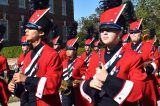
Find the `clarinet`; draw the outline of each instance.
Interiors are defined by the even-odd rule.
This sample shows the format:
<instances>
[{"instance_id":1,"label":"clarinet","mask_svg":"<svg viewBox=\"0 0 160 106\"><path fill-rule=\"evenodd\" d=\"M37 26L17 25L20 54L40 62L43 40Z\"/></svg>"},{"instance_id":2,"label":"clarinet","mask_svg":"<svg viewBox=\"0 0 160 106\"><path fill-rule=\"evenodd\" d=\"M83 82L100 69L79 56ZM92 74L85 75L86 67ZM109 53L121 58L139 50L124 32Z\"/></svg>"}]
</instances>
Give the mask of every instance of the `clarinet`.
<instances>
[{"instance_id":1,"label":"clarinet","mask_svg":"<svg viewBox=\"0 0 160 106\"><path fill-rule=\"evenodd\" d=\"M101 56L100 50L99 48L98 54L99 64L99 68L102 69L101 63L102 65ZM105 96L105 91L103 90L102 89L99 93L99 95L101 98L104 94Z\"/></svg>"},{"instance_id":2,"label":"clarinet","mask_svg":"<svg viewBox=\"0 0 160 106\"><path fill-rule=\"evenodd\" d=\"M14 73L18 73L19 71L19 67L17 63L16 62L14 69ZM18 85L19 84L15 83L15 88L13 93L15 96L16 90L18 87Z\"/></svg>"}]
</instances>

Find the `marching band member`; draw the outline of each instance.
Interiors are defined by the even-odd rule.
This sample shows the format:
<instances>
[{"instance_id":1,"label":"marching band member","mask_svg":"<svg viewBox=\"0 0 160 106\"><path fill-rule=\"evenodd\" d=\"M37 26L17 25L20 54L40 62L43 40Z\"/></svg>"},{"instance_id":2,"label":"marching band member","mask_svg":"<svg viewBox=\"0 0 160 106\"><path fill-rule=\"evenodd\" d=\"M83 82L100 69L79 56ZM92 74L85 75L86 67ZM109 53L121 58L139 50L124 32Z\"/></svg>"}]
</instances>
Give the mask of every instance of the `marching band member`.
<instances>
[{"instance_id":1,"label":"marching band member","mask_svg":"<svg viewBox=\"0 0 160 106\"><path fill-rule=\"evenodd\" d=\"M142 58L136 53L131 50L124 48L119 40L122 35L122 31L125 24L125 22L124 18L121 14L123 10L125 7L125 5L121 5L114 8L109 9L104 12L100 15L100 37L102 41L105 45L105 50L101 50L100 52L95 55L92 56L89 64L87 73L85 77L85 79L81 84L81 93L85 99L86 98L90 103L92 103L96 106L120 106L118 105L125 106L138 106L138 102L142 97L144 86L144 81L147 75L143 72L142 67Z\"/></svg>"},{"instance_id":2,"label":"marching band member","mask_svg":"<svg viewBox=\"0 0 160 106\"><path fill-rule=\"evenodd\" d=\"M74 104L76 106L81 106L83 105L82 98L80 92L79 85L82 79L83 71L85 68L83 70L83 61L79 58L77 56L78 44L77 42L78 38L76 38L77 32L77 27L78 25L76 21L73 21L69 27L68 30L67 42L66 47L66 59L62 62L63 66L63 76L61 85L60 90L60 92L62 96L62 106L72 106Z\"/></svg>"},{"instance_id":3,"label":"marching band member","mask_svg":"<svg viewBox=\"0 0 160 106\"><path fill-rule=\"evenodd\" d=\"M62 95L62 106L72 106L74 104L76 106L84 106L82 97L81 97L79 85L82 79L82 76L84 72L82 72L86 69L83 66L84 61L77 57L78 42L77 44L77 42L78 38L73 38L67 41L66 49L67 49L66 51L67 59L63 61L63 78L60 90Z\"/></svg>"},{"instance_id":4,"label":"marching band member","mask_svg":"<svg viewBox=\"0 0 160 106\"><path fill-rule=\"evenodd\" d=\"M1 55L0 56L0 90L1 88L0 93L0 102L2 106L9 106L7 104L9 100L10 93L8 89L7 88L8 80L8 76L10 73L9 67L7 62L7 58ZM0 43L0 51L1 51L3 47L2 43Z\"/></svg>"},{"instance_id":5,"label":"marching band member","mask_svg":"<svg viewBox=\"0 0 160 106\"><path fill-rule=\"evenodd\" d=\"M100 40L95 40L93 44L94 46L94 51L98 52L100 48L99 46Z\"/></svg>"},{"instance_id":6,"label":"marching band member","mask_svg":"<svg viewBox=\"0 0 160 106\"><path fill-rule=\"evenodd\" d=\"M22 52L23 52L19 57L17 63L18 63L18 67L19 67L23 66L24 59L27 54L31 48L31 47L30 43L26 40L26 36L24 34L21 39L21 43L22 47L20 48L22 48Z\"/></svg>"},{"instance_id":7,"label":"marching band member","mask_svg":"<svg viewBox=\"0 0 160 106\"><path fill-rule=\"evenodd\" d=\"M83 61L84 59L84 63L86 64L87 67L90 60L90 57L95 54L95 53L96 52L91 50L91 45L94 40L94 38L89 38L85 40L85 52L82 53L80 57Z\"/></svg>"},{"instance_id":8,"label":"marching band member","mask_svg":"<svg viewBox=\"0 0 160 106\"><path fill-rule=\"evenodd\" d=\"M144 63L144 69L147 75L147 79L145 81L146 85L145 86L144 97L142 99L142 105L145 106L157 106L157 99L156 94L158 94L157 85L155 79L155 72L157 71L158 67L158 62L159 54L153 43L142 41L142 27L141 22L142 24L142 19L140 19L136 21L131 23L130 26L129 35L131 42L132 43L129 43L125 46L131 48L132 50L136 52L142 56L142 59Z\"/></svg>"},{"instance_id":9,"label":"marching band member","mask_svg":"<svg viewBox=\"0 0 160 106\"><path fill-rule=\"evenodd\" d=\"M58 52L60 57L62 61L66 59L66 51L62 49L61 48L60 43L60 39L59 41L60 36L56 36L55 39L54 37L52 41L53 45L53 49L54 49Z\"/></svg>"},{"instance_id":10,"label":"marching band member","mask_svg":"<svg viewBox=\"0 0 160 106\"><path fill-rule=\"evenodd\" d=\"M46 9L38 10L34 12L32 16L30 17L29 21L26 26L25 32L26 38L27 41L30 42L33 48L26 56L24 60L23 68L22 69L22 73L15 73L11 82L9 83L8 88L11 92L14 92L15 88L15 82L18 86L15 94L16 96L17 92L20 94L20 102L21 106L61 106L58 90L60 86L62 74L62 66L60 58L57 52L50 47L43 41L49 33L52 27L53 23L45 16L46 14L49 10L49 8ZM20 87L19 89L19 85L21 85Z\"/></svg>"}]
</instances>

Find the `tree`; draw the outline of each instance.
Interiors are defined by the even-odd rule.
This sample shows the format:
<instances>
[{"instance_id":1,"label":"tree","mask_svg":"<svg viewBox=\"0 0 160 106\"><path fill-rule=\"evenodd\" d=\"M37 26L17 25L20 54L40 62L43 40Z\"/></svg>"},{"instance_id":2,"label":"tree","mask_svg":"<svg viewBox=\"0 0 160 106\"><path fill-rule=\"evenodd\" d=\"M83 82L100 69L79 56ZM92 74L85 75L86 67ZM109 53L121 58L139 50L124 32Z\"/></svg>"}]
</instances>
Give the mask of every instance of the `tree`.
<instances>
[{"instance_id":1,"label":"tree","mask_svg":"<svg viewBox=\"0 0 160 106\"><path fill-rule=\"evenodd\" d=\"M99 15L97 14L93 14L88 17L81 17L81 18L78 22L79 28L78 37L79 35L80 39L84 39L85 38L87 33L86 34L87 28L92 27L94 28L92 29L96 32L95 33L98 31L99 25Z\"/></svg>"},{"instance_id":2,"label":"tree","mask_svg":"<svg viewBox=\"0 0 160 106\"><path fill-rule=\"evenodd\" d=\"M136 6L135 5L135 9L137 17L142 18L143 18L143 26L144 32L145 30L148 34L149 30L149 29L154 28L157 30L157 35L160 34L160 25L159 27L160 19L160 0L138 0L138 2Z\"/></svg>"},{"instance_id":3,"label":"tree","mask_svg":"<svg viewBox=\"0 0 160 106\"><path fill-rule=\"evenodd\" d=\"M159 26L160 20L160 0L121 0L123 1L122 3L126 3L130 1L132 1L132 2L134 6L135 13L137 18L143 18L143 24L142 22L144 33L149 33L149 29L154 28L156 29L157 35L160 35L160 24ZM98 30L99 26L99 17L100 15L103 11L102 7L103 7L103 6L103 2L100 3L102 6L98 7L95 10L95 14L93 14L88 17L82 17L78 22L79 26L79 30L78 35L81 37L79 38L84 38L85 34L84 31L85 33L86 28L93 25L96 30ZM101 0L104 1L110 1L108 0ZM120 3L120 2L117 4L118 6ZM135 17L132 21L135 19L136 19ZM111 1L113 0L109 0ZM130 8L129 10L131 10ZM132 10L131 12L133 12Z\"/></svg>"}]
</instances>

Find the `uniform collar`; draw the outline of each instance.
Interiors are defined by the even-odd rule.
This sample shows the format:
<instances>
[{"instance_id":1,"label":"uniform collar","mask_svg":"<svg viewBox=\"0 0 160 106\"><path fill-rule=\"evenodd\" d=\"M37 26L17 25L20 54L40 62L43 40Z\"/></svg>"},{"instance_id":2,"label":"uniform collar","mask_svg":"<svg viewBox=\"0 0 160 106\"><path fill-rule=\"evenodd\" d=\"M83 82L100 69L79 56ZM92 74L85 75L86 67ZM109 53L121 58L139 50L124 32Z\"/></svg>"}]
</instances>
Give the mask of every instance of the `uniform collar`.
<instances>
[{"instance_id":1,"label":"uniform collar","mask_svg":"<svg viewBox=\"0 0 160 106\"><path fill-rule=\"evenodd\" d=\"M137 47L142 41L141 39L136 43L132 43L132 47L133 46Z\"/></svg>"},{"instance_id":2,"label":"uniform collar","mask_svg":"<svg viewBox=\"0 0 160 106\"><path fill-rule=\"evenodd\" d=\"M42 43L38 44L34 49L33 47L33 52L36 52L44 45Z\"/></svg>"},{"instance_id":3,"label":"uniform collar","mask_svg":"<svg viewBox=\"0 0 160 106\"><path fill-rule=\"evenodd\" d=\"M119 43L113 48L115 49L110 49L110 50L106 48L106 53L109 54L113 54L117 52L122 46L122 45L123 44Z\"/></svg>"}]
</instances>

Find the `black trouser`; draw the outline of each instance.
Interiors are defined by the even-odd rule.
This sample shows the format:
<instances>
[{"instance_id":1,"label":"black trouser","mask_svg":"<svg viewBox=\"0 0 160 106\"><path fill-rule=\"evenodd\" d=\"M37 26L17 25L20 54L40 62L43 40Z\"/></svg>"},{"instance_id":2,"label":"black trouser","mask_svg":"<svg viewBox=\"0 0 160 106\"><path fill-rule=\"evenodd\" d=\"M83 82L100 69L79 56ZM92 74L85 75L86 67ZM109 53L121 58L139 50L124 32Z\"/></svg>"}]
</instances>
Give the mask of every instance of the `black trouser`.
<instances>
[{"instance_id":1,"label":"black trouser","mask_svg":"<svg viewBox=\"0 0 160 106\"><path fill-rule=\"evenodd\" d=\"M20 100L20 106L36 106L36 98L34 93L30 93L26 91L22 93Z\"/></svg>"},{"instance_id":2,"label":"black trouser","mask_svg":"<svg viewBox=\"0 0 160 106\"><path fill-rule=\"evenodd\" d=\"M72 106L74 103L74 98L73 93L72 91L69 95L65 95L65 93L61 93L62 97L62 106Z\"/></svg>"}]
</instances>

